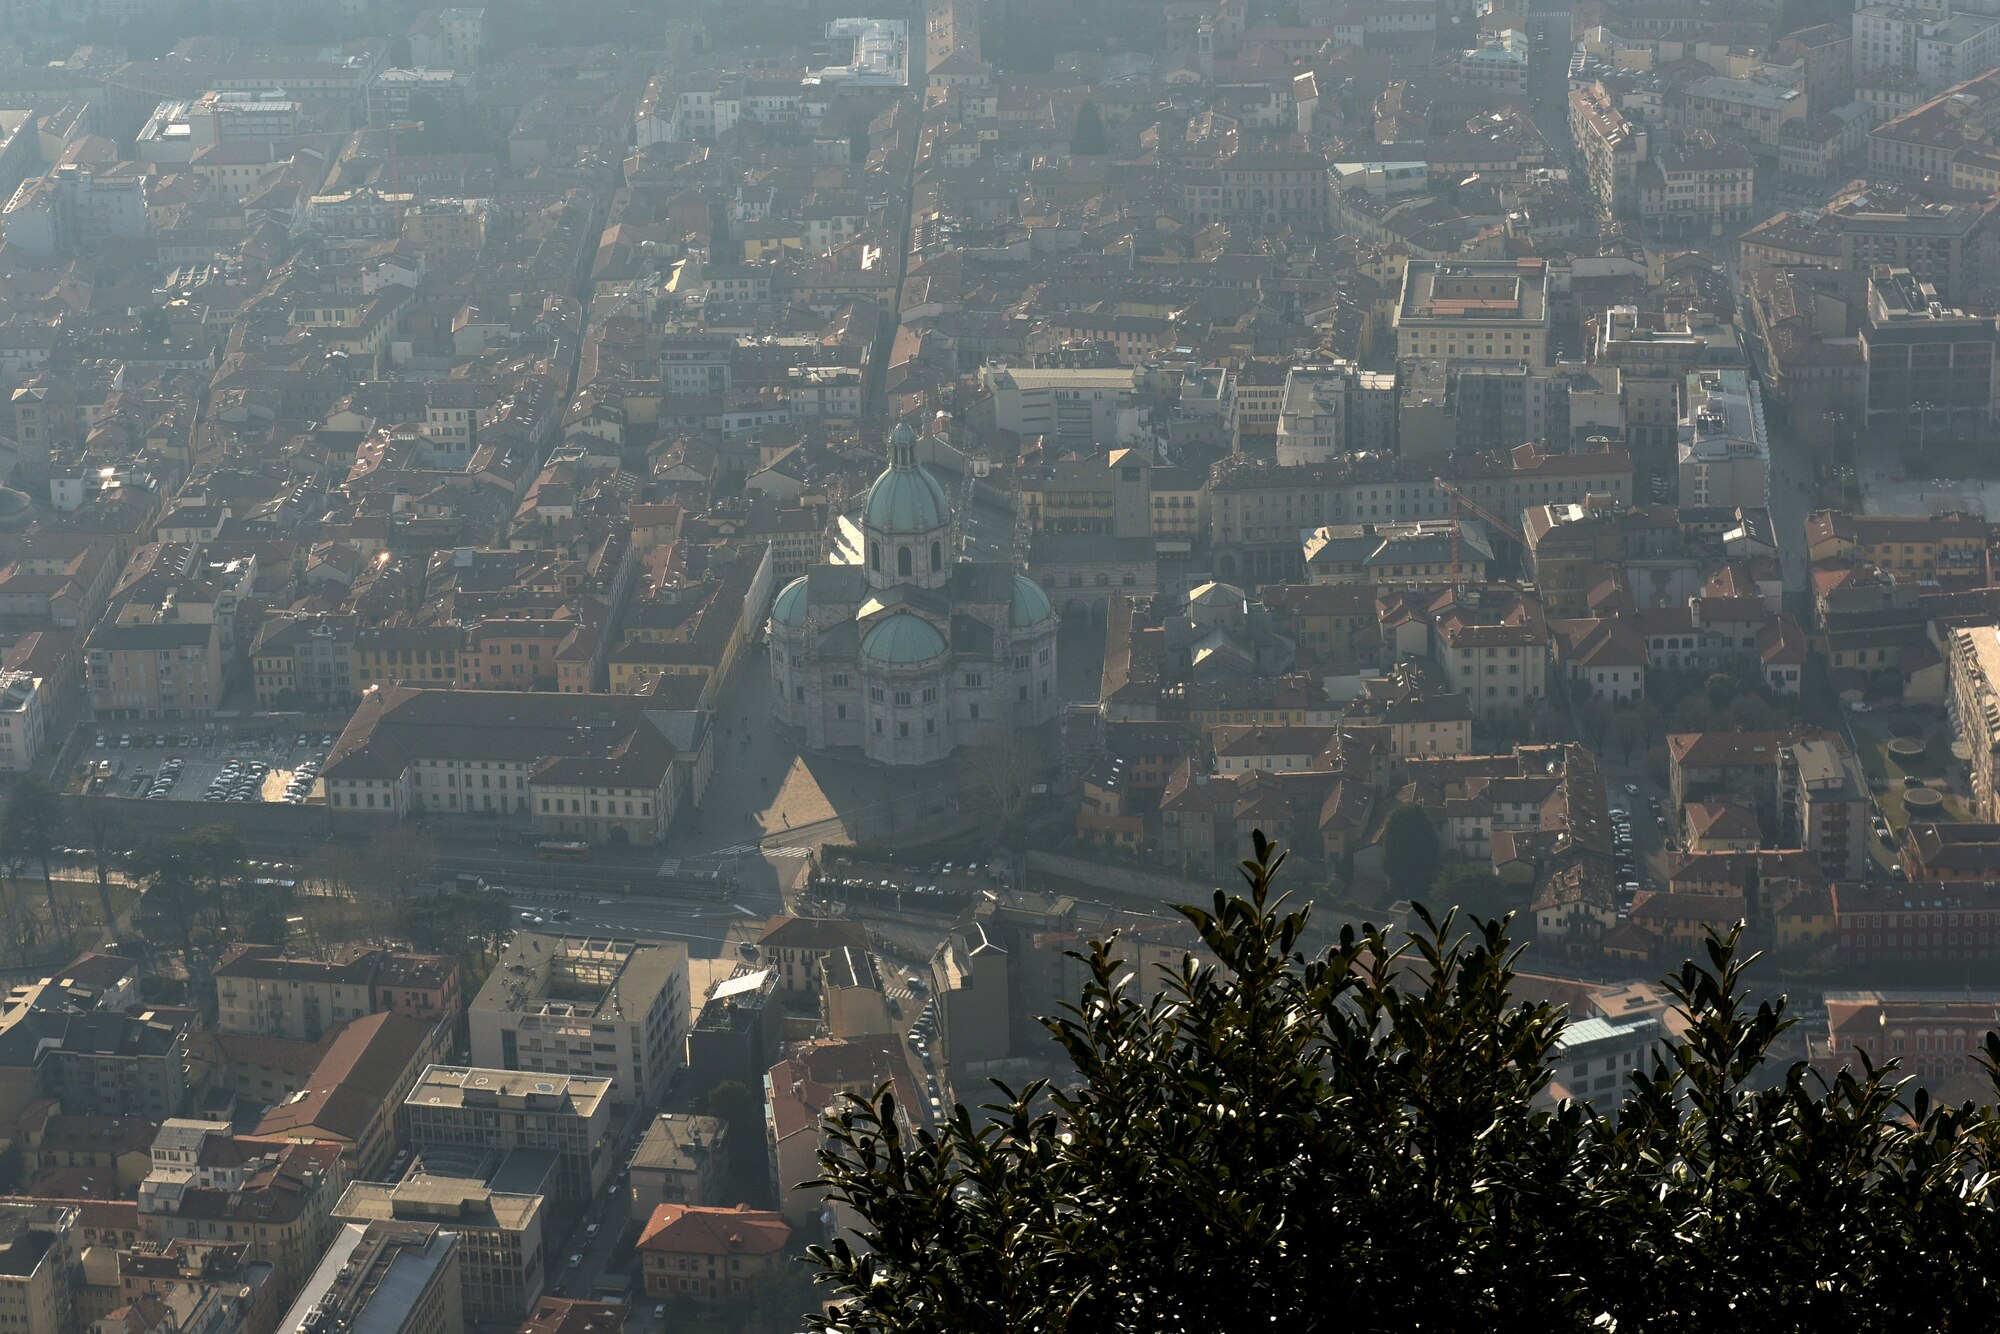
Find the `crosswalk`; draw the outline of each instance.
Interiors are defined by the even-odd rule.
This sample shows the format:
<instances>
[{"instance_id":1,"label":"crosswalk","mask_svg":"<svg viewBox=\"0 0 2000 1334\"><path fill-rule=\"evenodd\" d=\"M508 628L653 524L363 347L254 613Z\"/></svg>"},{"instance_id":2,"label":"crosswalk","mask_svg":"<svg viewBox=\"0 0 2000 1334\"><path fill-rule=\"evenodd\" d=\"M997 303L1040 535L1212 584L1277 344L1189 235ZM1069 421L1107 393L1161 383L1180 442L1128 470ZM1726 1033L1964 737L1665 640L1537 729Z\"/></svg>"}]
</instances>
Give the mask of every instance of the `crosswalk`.
<instances>
[{"instance_id":1,"label":"crosswalk","mask_svg":"<svg viewBox=\"0 0 2000 1334\"><path fill-rule=\"evenodd\" d=\"M757 844L736 844L704 854L698 860L706 862L715 860L757 855L780 859L803 859L813 857L815 849L810 845L791 845L767 848ZM674 857L663 858L658 868L658 874L669 877L678 874L685 864L685 859Z\"/></svg>"},{"instance_id":2,"label":"crosswalk","mask_svg":"<svg viewBox=\"0 0 2000 1334\"><path fill-rule=\"evenodd\" d=\"M914 993L906 987L894 986L884 987L884 993L886 997L900 1001L909 1001L914 999Z\"/></svg>"}]
</instances>

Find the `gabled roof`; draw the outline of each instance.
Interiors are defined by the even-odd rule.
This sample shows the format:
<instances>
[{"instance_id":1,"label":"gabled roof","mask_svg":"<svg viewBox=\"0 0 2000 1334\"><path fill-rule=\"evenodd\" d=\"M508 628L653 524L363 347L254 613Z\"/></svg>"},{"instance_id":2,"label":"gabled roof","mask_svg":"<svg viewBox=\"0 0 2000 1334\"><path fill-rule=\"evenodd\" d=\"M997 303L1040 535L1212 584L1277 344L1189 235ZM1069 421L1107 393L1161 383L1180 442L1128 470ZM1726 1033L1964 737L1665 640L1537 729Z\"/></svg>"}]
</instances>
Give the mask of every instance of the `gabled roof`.
<instances>
[{"instance_id":1,"label":"gabled roof","mask_svg":"<svg viewBox=\"0 0 2000 1334\"><path fill-rule=\"evenodd\" d=\"M745 1205L721 1208L664 1204L657 1206L635 1247L641 1251L668 1254L723 1256L734 1255L771 1255L783 1250L789 1239L790 1229L779 1213L751 1209Z\"/></svg>"}]
</instances>

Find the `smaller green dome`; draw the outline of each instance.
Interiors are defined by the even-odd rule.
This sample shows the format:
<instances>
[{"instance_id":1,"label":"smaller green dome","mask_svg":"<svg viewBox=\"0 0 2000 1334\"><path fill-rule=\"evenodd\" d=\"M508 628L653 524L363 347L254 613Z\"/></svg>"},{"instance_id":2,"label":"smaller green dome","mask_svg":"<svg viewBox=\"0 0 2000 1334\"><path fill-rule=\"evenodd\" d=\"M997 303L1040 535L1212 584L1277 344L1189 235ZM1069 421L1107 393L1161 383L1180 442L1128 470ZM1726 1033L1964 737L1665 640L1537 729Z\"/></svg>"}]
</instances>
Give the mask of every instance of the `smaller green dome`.
<instances>
[{"instance_id":1,"label":"smaller green dome","mask_svg":"<svg viewBox=\"0 0 2000 1334\"><path fill-rule=\"evenodd\" d=\"M914 445L916 441L916 434L908 422L904 421L898 424L893 430L890 437L890 444L895 445Z\"/></svg>"},{"instance_id":2,"label":"smaller green dome","mask_svg":"<svg viewBox=\"0 0 2000 1334\"><path fill-rule=\"evenodd\" d=\"M1016 574L1013 580L1010 609L1010 625L1014 628L1025 628L1037 625L1051 618L1052 608L1046 594L1035 582L1023 575Z\"/></svg>"},{"instance_id":3,"label":"smaller green dome","mask_svg":"<svg viewBox=\"0 0 2000 1334\"><path fill-rule=\"evenodd\" d=\"M943 656L947 650L946 642L936 629L918 616L907 612L900 612L886 618L868 631L861 644L863 657L874 662L895 666L912 666L922 664Z\"/></svg>"},{"instance_id":4,"label":"smaller green dome","mask_svg":"<svg viewBox=\"0 0 2000 1334\"><path fill-rule=\"evenodd\" d=\"M771 618L774 623L792 627L803 626L806 622L809 606L806 576L800 576L791 581L779 592L774 601Z\"/></svg>"}]
</instances>

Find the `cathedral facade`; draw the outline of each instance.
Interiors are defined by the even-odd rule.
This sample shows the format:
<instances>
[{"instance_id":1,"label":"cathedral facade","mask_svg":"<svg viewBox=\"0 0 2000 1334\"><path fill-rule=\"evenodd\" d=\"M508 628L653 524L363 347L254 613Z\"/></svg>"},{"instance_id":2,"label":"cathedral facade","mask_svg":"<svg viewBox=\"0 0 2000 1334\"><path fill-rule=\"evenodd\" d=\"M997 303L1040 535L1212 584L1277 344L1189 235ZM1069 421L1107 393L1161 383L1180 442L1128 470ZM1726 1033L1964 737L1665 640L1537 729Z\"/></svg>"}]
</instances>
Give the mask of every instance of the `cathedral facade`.
<instances>
[{"instance_id":1,"label":"cathedral facade","mask_svg":"<svg viewBox=\"0 0 2000 1334\"><path fill-rule=\"evenodd\" d=\"M916 435L904 424L890 438L890 464L867 491L859 523L864 537L859 564L820 564L779 591L773 603L769 632L774 711L778 722L799 730L810 749L855 748L881 764L916 767L946 759L957 747L989 745L1056 719L1056 615L1041 588L1005 562L953 560L953 513L945 488L916 459Z\"/></svg>"}]
</instances>

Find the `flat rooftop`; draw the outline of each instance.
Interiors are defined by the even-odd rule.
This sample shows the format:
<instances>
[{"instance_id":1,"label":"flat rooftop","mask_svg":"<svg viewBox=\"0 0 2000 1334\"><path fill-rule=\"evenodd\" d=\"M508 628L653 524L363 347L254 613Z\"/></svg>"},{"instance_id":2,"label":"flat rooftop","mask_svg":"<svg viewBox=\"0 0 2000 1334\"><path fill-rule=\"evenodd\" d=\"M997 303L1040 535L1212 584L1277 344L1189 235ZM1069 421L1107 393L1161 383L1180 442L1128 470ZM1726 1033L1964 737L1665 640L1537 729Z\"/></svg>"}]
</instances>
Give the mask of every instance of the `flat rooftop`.
<instances>
[{"instance_id":1,"label":"flat rooftop","mask_svg":"<svg viewBox=\"0 0 2000 1334\"><path fill-rule=\"evenodd\" d=\"M411 1106L483 1107L558 1112L589 1118L608 1095L613 1081L608 1077L567 1075L551 1072L521 1071L475 1067L433 1065L426 1068L404 1102Z\"/></svg>"}]
</instances>

